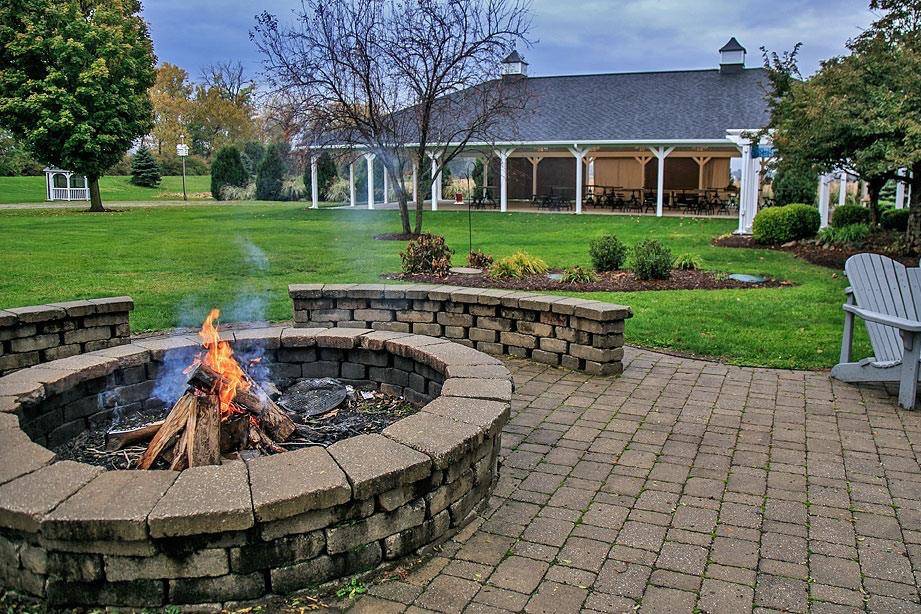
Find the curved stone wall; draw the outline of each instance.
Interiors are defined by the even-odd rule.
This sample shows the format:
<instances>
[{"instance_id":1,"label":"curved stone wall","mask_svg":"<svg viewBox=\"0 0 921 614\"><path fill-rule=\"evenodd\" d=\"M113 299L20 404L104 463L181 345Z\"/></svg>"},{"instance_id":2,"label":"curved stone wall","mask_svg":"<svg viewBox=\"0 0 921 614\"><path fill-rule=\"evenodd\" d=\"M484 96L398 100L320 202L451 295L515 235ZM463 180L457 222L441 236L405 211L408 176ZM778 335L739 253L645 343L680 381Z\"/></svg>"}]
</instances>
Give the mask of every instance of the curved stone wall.
<instances>
[{"instance_id":1,"label":"curved stone wall","mask_svg":"<svg viewBox=\"0 0 921 614\"><path fill-rule=\"evenodd\" d=\"M271 328L225 333L238 351L254 346L263 348L275 382L307 376L337 376L358 383L373 382L426 404L420 412L396 422L379 434L360 435L331 445L182 471L111 471L71 461L57 461L44 445L75 436L93 420L106 419L114 408L150 404L154 379L170 358L192 353L199 344L194 337L153 338L55 361L0 377L0 580L4 586L45 598L51 606L100 605L146 607L174 604L221 603L287 593L370 568L438 540L468 522L495 483L501 430L508 417L512 387L509 372L497 359L455 343L413 334L342 328L329 329Z\"/></svg>"},{"instance_id":2,"label":"curved stone wall","mask_svg":"<svg viewBox=\"0 0 921 614\"><path fill-rule=\"evenodd\" d=\"M127 343L130 337L129 314L135 305L130 297L122 296L4 309L0 309L0 376L19 369L70 356Z\"/></svg>"},{"instance_id":3,"label":"curved stone wall","mask_svg":"<svg viewBox=\"0 0 921 614\"><path fill-rule=\"evenodd\" d=\"M469 288L421 284L399 285L362 284L291 284L289 288L296 326L324 326L367 327L372 329L414 333L446 338L491 354L525 357L544 363L582 370L594 374L620 374L623 370L624 321L632 316L632 310L627 306L582 299L505 290Z\"/></svg>"}]
</instances>

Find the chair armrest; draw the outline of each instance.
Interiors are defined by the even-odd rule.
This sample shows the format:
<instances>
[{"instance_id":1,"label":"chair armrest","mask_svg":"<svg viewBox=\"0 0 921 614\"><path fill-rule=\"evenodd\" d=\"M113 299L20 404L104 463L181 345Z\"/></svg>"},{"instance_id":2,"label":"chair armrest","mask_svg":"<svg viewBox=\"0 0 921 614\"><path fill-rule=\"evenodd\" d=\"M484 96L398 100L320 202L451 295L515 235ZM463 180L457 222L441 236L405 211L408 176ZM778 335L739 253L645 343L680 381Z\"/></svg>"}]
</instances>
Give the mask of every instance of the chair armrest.
<instances>
[{"instance_id":1,"label":"chair armrest","mask_svg":"<svg viewBox=\"0 0 921 614\"><path fill-rule=\"evenodd\" d=\"M866 310L856 306L857 305L844 304L843 308L846 312L850 312L864 320L910 332L921 332L921 321L911 320L877 312Z\"/></svg>"},{"instance_id":2,"label":"chair armrest","mask_svg":"<svg viewBox=\"0 0 921 614\"><path fill-rule=\"evenodd\" d=\"M845 288L844 292L846 296L852 296L854 293L854 291L852 287L849 286Z\"/></svg>"}]
</instances>

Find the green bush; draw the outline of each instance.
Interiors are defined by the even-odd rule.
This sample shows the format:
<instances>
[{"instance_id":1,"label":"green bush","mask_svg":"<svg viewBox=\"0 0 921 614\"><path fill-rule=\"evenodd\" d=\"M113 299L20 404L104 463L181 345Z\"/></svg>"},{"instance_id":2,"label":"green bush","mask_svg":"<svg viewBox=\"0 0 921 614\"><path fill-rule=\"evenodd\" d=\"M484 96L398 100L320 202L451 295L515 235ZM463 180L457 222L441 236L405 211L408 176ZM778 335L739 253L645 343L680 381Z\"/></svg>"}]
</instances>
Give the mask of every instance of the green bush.
<instances>
[{"instance_id":1,"label":"green bush","mask_svg":"<svg viewBox=\"0 0 921 614\"><path fill-rule=\"evenodd\" d=\"M272 143L266 149L265 154L258 167L256 179L256 197L260 200L287 200L290 194L283 194L284 182L287 172L287 147L281 143Z\"/></svg>"},{"instance_id":2,"label":"green bush","mask_svg":"<svg viewBox=\"0 0 921 614\"><path fill-rule=\"evenodd\" d=\"M591 283L596 281L600 278L593 270L577 265L576 265L565 268L562 274L560 281L563 283L568 283L572 284L579 283Z\"/></svg>"},{"instance_id":3,"label":"green bush","mask_svg":"<svg viewBox=\"0 0 921 614\"><path fill-rule=\"evenodd\" d=\"M785 213L790 219L790 227L794 238L790 240L810 239L816 236L821 224L821 217L817 207L807 204L795 203L784 206Z\"/></svg>"},{"instance_id":4,"label":"green bush","mask_svg":"<svg viewBox=\"0 0 921 614\"><path fill-rule=\"evenodd\" d=\"M770 245L814 237L820 226L820 216L818 210L811 205L799 204L793 204L781 207L774 207L762 209L756 214L752 230L754 238L757 243Z\"/></svg>"},{"instance_id":5,"label":"green bush","mask_svg":"<svg viewBox=\"0 0 921 614\"><path fill-rule=\"evenodd\" d=\"M140 147L132 157L131 166L131 177L130 182L135 185L145 187L154 187L158 186L161 180L161 176L160 169L150 150L146 147Z\"/></svg>"},{"instance_id":6,"label":"green bush","mask_svg":"<svg viewBox=\"0 0 921 614\"><path fill-rule=\"evenodd\" d=\"M178 176L182 174L182 159L173 152L164 155L156 154L154 156L161 170L161 174L165 176L169 175ZM207 162L203 158L193 155L185 157L186 165L186 176L199 175L208 175L210 172L210 168Z\"/></svg>"},{"instance_id":7,"label":"green bush","mask_svg":"<svg viewBox=\"0 0 921 614\"><path fill-rule=\"evenodd\" d=\"M844 205L835 208L832 214L830 222L832 227L839 228L855 224L869 224L870 220L870 209L858 205Z\"/></svg>"},{"instance_id":8,"label":"green bush","mask_svg":"<svg viewBox=\"0 0 921 614\"><path fill-rule=\"evenodd\" d=\"M806 165L789 163L782 160L775 174L772 184L772 189L777 206L783 206L793 203L799 203L814 204L816 200L818 183L816 173Z\"/></svg>"},{"instance_id":9,"label":"green bush","mask_svg":"<svg viewBox=\"0 0 921 614\"><path fill-rule=\"evenodd\" d=\"M473 250L467 254L467 263L469 267L478 268L486 271L494 263L494 258L490 255L478 250Z\"/></svg>"},{"instance_id":10,"label":"green bush","mask_svg":"<svg viewBox=\"0 0 921 614\"><path fill-rule=\"evenodd\" d=\"M489 269L491 276L496 278L509 277L521 278L526 276L546 274L549 268L545 261L535 256L530 255L523 251L518 251L513 255L495 262Z\"/></svg>"},{"instance_id":11,"label":"green bush","mask_svg":"<svg viewBox=\"0 0 921 614\"><path fill-rule=\"evenodd\" d=\"M598 271L611 271L620 269L625 261L627 254L627 247L617 237L612 234L605 234L590 241L589 251L594 269Z\"/></svg>"},{"instance_id":12,"label":"green bush","mask_svg":"<svg viewBox=\"0 0 921 614\"><path fill-rule=\"evenodd\" d=\"M446 276L449 272L453 251L445 242L444 237L424 232L408 242L406 251L400 253L403 272L407 274L431 274L439 276Z\"/></svg>"},{"instance_id":13,"label":"green bush","mask_svg":"<svg viewBox=\"0 0 921 614\"><path fill-rule=\"evenodd\" d=\"M670 275L671 266L673 261L673 257L670 249L657 240L651 239L640 242L633 248L633 270L636 277L641 280L662 279L667 279Z\"/></svg>"},{"instance_id":14,"label":"green bush","mask_svg":"<svg viewBox=\"0 0 921 614\"><path fill-rule=\"evenodd\" d=\"M882 212L881 219L881 226L885 229L903 232L907 230L909 214L910 209L903 209L887 208Z\"/></svg>"},{"instance_id":15,"label":"green bush","mask_svg":"<svg viewBox=\"0 0 921 614\"><path fill-rule=\"evenodd\" d=\"M226 186L237 188L245 188L249 182L249 178L243 166L239 149L232 146L226 146L217 151L212 162L211 177L211 189L212 197L217 200L223 200Z\"/></svg>"},{"instance_id":16,"label":"green bush","mask_svg":"<svg viewBox=\"0 0 921 614\"><path fill-rule=\"evenodd\" d=\"M689 253L683 253L676 258L673 264L673 268L677 270L699 270L702 266L702 262L699 256Z\"/></svg>"},{"instance_id":17,"label":"green bush","mask_svg":"<svg viewBox=\"0 0 921 614\"><path fill-rule=\"evenodd\" d=\"M821 230L818 235L818 243L825 245L860 245L866 240L870 233L869 225L857 223L839 227L835 227L831 226Z\"/></svg>"}]
</instances>

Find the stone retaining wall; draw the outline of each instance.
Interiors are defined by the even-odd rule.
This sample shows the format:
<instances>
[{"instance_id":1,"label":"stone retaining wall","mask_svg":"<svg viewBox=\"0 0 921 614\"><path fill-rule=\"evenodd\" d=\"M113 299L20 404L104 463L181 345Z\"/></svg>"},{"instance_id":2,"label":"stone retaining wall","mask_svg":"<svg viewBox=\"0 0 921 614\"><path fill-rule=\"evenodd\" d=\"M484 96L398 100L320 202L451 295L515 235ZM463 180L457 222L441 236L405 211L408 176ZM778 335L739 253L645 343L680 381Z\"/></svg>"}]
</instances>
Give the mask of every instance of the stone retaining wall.
<instances>
[{"instance_id":1,"label":"stone retaining wall","mask_svg":"<svg viewBox=\"0 0 921 614\"><path fill-rule=\"evenodd\" d=\"M59 461L41 444L67 440L95 420L107 420L115 408L142 410L163 403L150 397L158 374L174 359L183 364L199 347L195 337L153 338L55 361L0 377L0 585L47 599L52 606L107 606L154 607L166 604L224 604L295 591L371 568L443 538L469 521L495 484L501 430L508 418L512 387L510 373L496 358L444 340L403 333L347 329L268 328L224 333L238 351L263 349L274 381L284 384L303 376L339 376L361 386L373 384L427 404L418 413L397 421L382 432L345 439L327 448L311 447L292 452L182 471L111 471L72 461Z\"/></svg>"},{"instance_id":2,"label":"stone retaining wall","mask_svg":"<svg viewBox=\"0 0 921 614\"><path fill-rule=\"evenodd\" d=\"M130 297L112 297L6 309L0 309L0 376L15 370L70 356L127 343L130 337L129 314L135 305Z\"/></svg>"},{"instance_id":3,"label":"stone retaining wall","mask_svg":"<svg viewBox=\"0 0 921 614\"><path fill-rule=\"evenodd\" d=\"M592 374L618 374L622 372L624 320L632 316L630 307L597 301L505 290L481 289L430 285L294 284L289 286L296 326L326 326L363 327L446 338L491 354L526 357L539 362L582 370Z\"/></svg>"}]
</instances>

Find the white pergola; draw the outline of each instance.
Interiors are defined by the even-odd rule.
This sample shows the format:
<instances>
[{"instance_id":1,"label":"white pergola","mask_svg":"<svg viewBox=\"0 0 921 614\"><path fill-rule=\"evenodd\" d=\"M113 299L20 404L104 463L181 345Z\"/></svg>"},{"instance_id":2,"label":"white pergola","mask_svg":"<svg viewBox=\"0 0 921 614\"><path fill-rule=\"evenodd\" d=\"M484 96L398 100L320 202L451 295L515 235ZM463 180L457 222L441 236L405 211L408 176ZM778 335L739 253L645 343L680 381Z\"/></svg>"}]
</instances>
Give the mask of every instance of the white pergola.
<instances>
[{"instance_id":1,"label":"white pergola","mask_svg":"<svg viewBox=\"0 0 921 614\"><path fill-rule=\"evenodd\" d=\"M90 200L87 177L78 175L73 172L53 167L47 167L43 169L46 177L46 200L51 201L63 200L61 201ZM83 187L77 187L72 185L72 177L82 177L83 183ZM56 179L63 176L64 181L64 185L60 186L56 185Z\"/></svg>"},{"instance_id":2,"label":"white pergola","mask_svg":"<svg viewBox=\"0 0 921 614\"><path fill-rule=\"evenodd\" d=\"M656 216L663 217L665 205L665 160L670 157L692 158L699 166L699 187L703 187L705 164L715 158L742 158L742 176L739 188L739 233L750 233L753 219L758 209L762 173L769 159L753 156L750 135L756 133L757 129L728 130L724 139L676 139L661 141L636 140L561 141L482 143L469 143L459 157L479 157L484 159L483 180L486 186L489 158L494 157L499 161L499 212L508 212L508 159L513 158L526 158L532 165L532 191L536 194L538 169L541 161L548 158L571 158L575 164L574 209L576 214L582 214L584 176L594 179L595 162L607 158L631 158L639 164L642 173L650 161L655 159L657 164L656 183ZM441 196L441 173L436 174L441 147L426 152L432 163L432 210L437 211ZM362 154L367 164L367 209L375 209L374 170L376 154L368 152ZM356 207L355 160L349 164L349 206ZM311 158L312 196L312 208L319 207L316 174L316 156ZM384 205L389 201L389 177L384 173ZM412 181L413 196L418 188L418 179L414 170ZM769 146L771 142L769 137L763 137L756 145Z\"/></svg>"}]
</instances>

